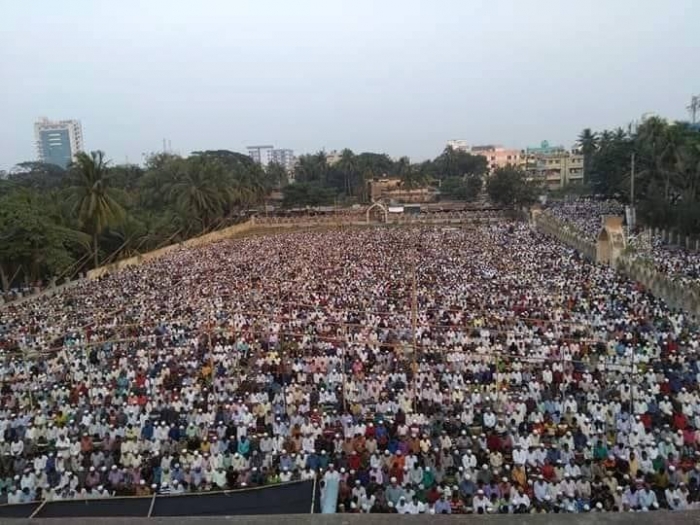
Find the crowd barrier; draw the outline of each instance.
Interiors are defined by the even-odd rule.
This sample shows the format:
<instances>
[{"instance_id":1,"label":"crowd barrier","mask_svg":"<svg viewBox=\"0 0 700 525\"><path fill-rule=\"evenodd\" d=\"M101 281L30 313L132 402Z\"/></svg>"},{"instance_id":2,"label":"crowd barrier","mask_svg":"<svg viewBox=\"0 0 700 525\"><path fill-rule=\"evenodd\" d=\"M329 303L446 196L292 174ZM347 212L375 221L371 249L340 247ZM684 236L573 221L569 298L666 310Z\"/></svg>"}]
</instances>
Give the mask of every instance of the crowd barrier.
<instances>
[{"instance_id":1,"label":"crowd barrier","mask_svg":"<svg viewBox=\"0 0 700 525\"><path fill-rule=\"evenodd\" d=\"M66 500L0 505L0 520L12 518L72 518L143 517L227 516L305 514L320 512L320 498L318 494L318 486L312 481L299 481L264 487L229 491L150 496L146 497L117 497L100 499Z\"/></svg>"},{"instance_id":2,"label":"crowd barrier","mask_svg":"<svg viewBox=\"0 0 700 525\"><path fill-rule=\"evenodd\" d=\"M584 240L583 235L572 226L561 222L552 217L542 213L535 218L535 224L539 230L552 236L578 251L588 260L592 261L596 261L596 247L594 243Z\"/></svg>"},{"instance_id":3,"label":"crowd barrier","mask_svg":"<svg viewBox=\"0 0 700 525\"><path fill-rule=\"evenodd\" d=\"M674 281L667 276L657 271L640 260L636 260L627 253L622 253L616 264L616 268L630 279L640 283L655 295L661 298L671 307L685 310L700 317L700 291L694 287ZM561 222L545 214L539 214L534 220L536 227L540 231L556 238L565 244L578 250L583 256L592 261L596 260L596 245L583 239L583 235L570 225Z\"/></svg>"}]
</instances>

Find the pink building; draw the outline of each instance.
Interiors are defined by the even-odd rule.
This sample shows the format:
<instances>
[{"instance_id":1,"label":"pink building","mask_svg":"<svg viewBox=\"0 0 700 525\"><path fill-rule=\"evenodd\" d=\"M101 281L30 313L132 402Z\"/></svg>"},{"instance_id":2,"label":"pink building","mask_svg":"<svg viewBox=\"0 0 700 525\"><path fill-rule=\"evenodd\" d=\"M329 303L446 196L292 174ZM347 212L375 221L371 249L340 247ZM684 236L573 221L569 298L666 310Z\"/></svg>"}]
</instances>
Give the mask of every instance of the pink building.
<instances>
[{"instance_id":1,"label":"pink building","mask_svg":"<svg viewBox=\"0 0 700 525\"><path fill-rule=\"evenodd\" d=\"M514 149L507 149L497 145L484 145L482 146L475 146L471 148L471 153L474 155L480 155L487 158L490 171L494 171L495 169L504 167L507 165L519 166L525 162L525 156L520 150Z\"/></svg>"}]
</instances>

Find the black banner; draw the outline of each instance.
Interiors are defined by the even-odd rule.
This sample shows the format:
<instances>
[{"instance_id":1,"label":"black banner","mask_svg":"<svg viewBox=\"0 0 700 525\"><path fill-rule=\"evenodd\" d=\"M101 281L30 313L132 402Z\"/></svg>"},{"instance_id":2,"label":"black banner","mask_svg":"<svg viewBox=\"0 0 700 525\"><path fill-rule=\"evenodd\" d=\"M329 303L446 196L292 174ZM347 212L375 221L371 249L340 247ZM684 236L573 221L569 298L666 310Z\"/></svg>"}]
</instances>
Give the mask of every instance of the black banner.
<instances>
[{"instance_id":1,"label":"black banner","mask_svg":"<svg viewBox=\"0 0 700 525\"><path fill-rule=\"evenodd\" d=\"M29 518L41 504L37 502L32 503L18 504L12 504L0 505L0 519L5 518Z\"/></svg>"},{"instance_id":2,"label":"black banner","mask_svg":"<svg viewBox=\"0 0 700 525\"><path fill-rule=\"evenodd\" d=\"M47 502L35 516L37 518L99 517L147 517L152 498L107 498L102 499L69 500L63 501Z\"/></svg>"},{"instance_id":3,"label":"black banner","mask_svg":"<svg viewBox=\"0 0 700 525\"><path fill-rule=\"evenodd\" d=\"M72 500L47 502L39 509L40 503L0 506L0 518L27 518L39 508L35 518L128 517L147 517L150 509L152 517L215 516L239 515L290 514L309 514L314 500L314 513L320 512L320 500L317 486L314 498L314 481L302 481L264 487L222 492L175 495L158 495L154 502L152 497L109 498L101 499Z\"/></svg>"},{"instance_id":4,"label":"black banner","mask_svg":"<svg viewBox=\"0 0 700 525\"><path fill-rule=\"evenodd\" d=\"M312 482L286 484L268 488L257 488L223 493L175 496L165 496L156 498L152 516L193 516L249 515L270 514L307 514L311 512L312 489Z\"/></svg>"}]
</instances>

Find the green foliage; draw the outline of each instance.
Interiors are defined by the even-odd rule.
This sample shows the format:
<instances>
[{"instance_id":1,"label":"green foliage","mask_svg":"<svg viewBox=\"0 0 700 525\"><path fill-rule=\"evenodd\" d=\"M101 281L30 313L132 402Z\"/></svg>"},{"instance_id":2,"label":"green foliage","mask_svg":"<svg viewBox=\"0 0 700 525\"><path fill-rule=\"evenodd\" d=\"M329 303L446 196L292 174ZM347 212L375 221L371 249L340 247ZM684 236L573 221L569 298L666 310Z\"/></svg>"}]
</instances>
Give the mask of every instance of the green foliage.
<instances>
[{"instance_id":1,"label":"green foliage","mask_svg":"<svg viewBox=\"0 0 700 525\"><path fill-rule=\"evenodd\" d=\"M291 174L274 162L264 169L247 155L227 150L208 150L193 152L188 158L163 152L148 156L143 167L132 165L110 165L102 152L80 153L68 170L36 162L22 163L0 178L0 197L4 212L0 226L0 276L6 286L66 272L68 276L114 260L151 250L242 220L250 209L265 205L273 191L282 190L284 207L292 208L368 201L368 181L386 176L400 178L404 189L422 188L442 178L453 198L472 198L479 193L486 168L486 159L457 151L447 150L434 159L413 165L406 156L394 161L387 154L372 152L356 153L347 148L331 163L324 152L300 156L293 174L296 182L289 184Z\"/></svg>"},{"instance_id":2,"label":"green foliage","mask_svg":"<svg viewBox=\"0 0 700 525\"><path fill-rule=\"evenodd\" d=\"M317 206L330 205L334 203L335 195L331 189L323 187L319 182L299 182L286 186L283 190L283 206L287 208L297 208L307 206Z\"/></svg>"},{"instance_id":3,"label":"green foliage","mask_svg":"<svg viewBox=\"0 0 700 525\"><path fill-rule=\"evenodd\" d=\"M488 172L488 161L486 157L478 155L472 155L468 153L448 146L439 157L434 160L431 168L438 179L468 176L482 177Z\"/></svg>"},{"instance_id":4,"label":"green foliage","mask_svg":"<svg viewBox=\"0 0 700 525\"><path fill-rule=\"evenodd\" d=\"M483 185L483 181L481 177L473 176L467 177L450 177L443 180L440 189L441 193L447 197L457 200L472 201L477 198Z\"/></svg>"},{"instance_id":5,"label":"green foliage","mask_svg":"<svg viewBox=\"0 0 700 525\"><path fill-rule=\"evenodd\" d=\"M73 207L73 213L77 218L80 229L93 236L93 255L95 268L99 265L99 236L108 227L117 225L124 219L125 213L122 205L118 202L115 192L109 185L109 176L103 152L97 150L89 155L83 152L77 153L75 161L70 168L69 176L72 184L67 190L67 196Z\"/></svg>"},{"instance_id":6,"label":"green foliage","mask_svg":"<svg viewBox=\"0 0 700 525\"><path fill-rule=\"evenodd\" d=\"M88 242L80 233L67 229L53 221L49 210L41 199L30 190L21 190L0 199L0 274L3 290L7 291L15 277L21 276L25 282L30 283L44 276L58 275L75 262L69 247Z\"/></svg>"},{"instance_id":7,"label":"green foliage","mask_svg":"<svg viewBox=\"0 0 700 525\"><path fill-rule=\"evenodd\" d=\"M595 192L608 196L618 196L628 202L631 198L631 157L634 152L636 168L634 199L641 219L650 226L675 229L684 234L700 234L698 217L700 206L700 133L683 122L670 123L658 117L651 117L644 121L633 134L620 129L593 134L587 129L582 133L580 143L584 146L583 136L594 135L598 140L588 144L590 183Z\"/></svg>"},{"instance_id":8,"label":"green foliage","mask_svg":"<svg viewBox=\"0 0 700 525\"><path fill-rule=\"evenodd\" d=\"M266 167L264 171L264 186L267 192L280 188L288 184L288 174L285 168L280 164L275 162L271 162Z\"/></svg>"},{"instance_id":9,"label":"green foliage","mask_svg":"<svg viewBox=\"0 0 700 525\"><path fill-rule=\"evenodd\" d=\"M41 190L45 190L54 189L60 187L66 175L66 170L57 165L33 161L18 163L7 178L8 181L20 187Z\"/></svg>"},{"instance_id":10,"label":"green foliage","mask_svg":"<svg viewBox=\"0 0 700 525\"><path fill-rule=\"evenodd\" d=\"M578 142L584 158L583 163L583 180L584 184L588 181L591 161L594 153L595 153L598 143L598 138L597 134L592 132L588 127L581 132Z\"/></svg>"},{"instance_id":11,"label":"green foliage","mask_svg":"<svg viewBox=\"0 0 700 525\"><path fill-rule=\"evenodd\" d=\"M588 172L586 179L595 193L610 196L617 194L627 194L629 183L630 163L631 155L634 150L634 140L623 131L619 130L615 133L608 132L601 133L594 150L584 157Z\"/></svg>"},{"instance_id":12,"label":"green foliage","mask_svg":"<svg viewBox=\"0 0 700 525\"><path fill-rule=\"evenodd\" d=\"M514 207L522 206L532 204L537 199L537 185L528 179L526 173L522 170L512 166L496 169L493 174L489 177L487 185L487 192L492 202L503 206Z\"/></svg>"}]
</instances>

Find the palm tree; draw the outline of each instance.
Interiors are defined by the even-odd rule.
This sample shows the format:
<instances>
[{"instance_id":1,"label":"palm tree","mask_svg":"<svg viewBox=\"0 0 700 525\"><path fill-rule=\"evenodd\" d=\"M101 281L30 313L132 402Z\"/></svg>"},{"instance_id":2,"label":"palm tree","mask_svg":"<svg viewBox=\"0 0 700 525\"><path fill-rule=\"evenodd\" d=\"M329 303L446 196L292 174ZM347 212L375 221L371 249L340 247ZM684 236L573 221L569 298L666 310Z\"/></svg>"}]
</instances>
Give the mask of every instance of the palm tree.
<instances>
[{"instance_id":1,"label":"palm tree","mask_svg":"<svg viewBox=\"0 0 700 525\"><path fill-rule=\"evenodd\" d=\"M687 135L683 143L679 144L675 150L675 162L674 160L675 174L674 187L678 193L681 200L687 203L692 202L696 202L700 196L700 141L694 141Z\"/></svg>"},{"instance_id":2,"label":"palm tree","mask_svg":"<svg viewBox=\"0 0 700 525\"><path fill-rule=\"evenodd\" d=\"M346 148L341 152L341 156L335 167L343 174L344 188L345 194L351 197L354 193L353 189L355 184L354 184L358 171L356 158L352 150Z\"/></svg>"},{"instance_id":3,"label":"palm tree","mask_svg":"<svg viewBox=\"0 0 700 525\"><path fill-rule=\"evenodd\" d=\"M598 146L598 138L597 134L592 132L590 128L585 128L579 136L578 141L583 157L583 182L584 184L589 177L592 158Z\"/></svg>"},{"instance_id":4,"label":"palm tree","mask_svg":"<svg viewBox=\"0 0 700 525\"><path fill-rule=\"evenodd\" d=\"M394 173L398 178L403 179L409 172L411 167L409 158L403 155L394 165Z\"/></svg>"},{"instance_id":5,"label":"palm tree","mask_svg":"<svg viewBox=\"0 0 700 525\"><path fill-rule=\"evenodd\" d=\"M114 189L109 187L109 178L107 172L108 161L104 160L104 152L96 151L89 154L80 151L71 167L71 175L73 179L73 185L68 188L69 198L72 204L73 213L77 216L80 227L92 236L93 259L95 268L99 266L99 236L108 226L116 226L123 220L125 213L115 195Z\"/></svg>"},{"instance_id":6,"label":"palm tree","mask_svg":"<svg viewBox=\"0 0 700 525\"><path fill-rule=\"evenodd\" d=\"M402 182L402 187L408 190L411 190L425 187L429 183L429 178L423 169L419 166L409 165L403 172L401 176Z\"/></svg>"},{"instance_id":7,"label":"palm tree","mask_svg":"<svg viewBox=\"0 0 700 525\"><path fill-rule=\"evenodd\" d=\"M324 151L319 151L313 156L314 164L314 168L317 173L316 178L321 184L325 186L328 182L328 178L329 166L327 161L327 157Z\"/></svg>"},{"instance_id":8,"label":"palm tree","mask_svg":"<svg viewBox=\"0 0 700 525\"><path fill-rule=\"evenodd\" d=\"M669 129L669 125L663 120L657 117L650 117L639 127L637 137L637 146L642 155L642 161L646 168L641 170L639 175L641 180L645 180L647 184L657 183L663 187L664 201L669 202L671 186L671 175L669 165L669 159L675 156L674 145L675 139Z\"/></svg>"},{"instance_id":9,"label":"palm tree","mask_svg":"<svg viewBox=\"0 0 700 525\"><path fill-rule=\"evenodd\" d=\"M183 213L196 219L200 224L201 230L205 230L212 224L216 217L222 215L227 199L227 192L229 188L223 170L219 164L201 157L192 157L187 160L186 169L172 186L170 190L170 197Z\"/></svg>"},{"instance_id":10,"label":"palm tree","mask_svg":"<svg viewBox=\"0 0 700 525\"><path fill-rule=\"evenodd\" d=\"M440 157L441 162L442 172L438 174L441 179L447 177L458 176L459 169L457 163L457 151L451 146L447 146L444 150Z\"/></svg>"}]
</instances>

